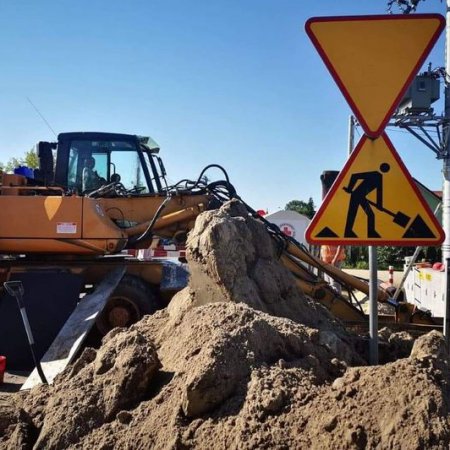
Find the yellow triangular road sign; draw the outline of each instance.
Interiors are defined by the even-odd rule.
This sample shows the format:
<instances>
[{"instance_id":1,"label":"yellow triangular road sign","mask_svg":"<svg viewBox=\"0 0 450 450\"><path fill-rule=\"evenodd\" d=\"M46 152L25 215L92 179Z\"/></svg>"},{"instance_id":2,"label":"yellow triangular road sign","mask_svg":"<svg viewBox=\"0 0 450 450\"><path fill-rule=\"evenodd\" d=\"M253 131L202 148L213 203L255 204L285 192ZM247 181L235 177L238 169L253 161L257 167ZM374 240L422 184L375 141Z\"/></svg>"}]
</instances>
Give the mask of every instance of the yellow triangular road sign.
<instances>
[{"instance_id":1,"label":"yellow triangular road sign","mask_svg":"<svg viewBox=\"0 0 450 450\"><path fill-rule=\"evenodd\" d=\"M364 135L340 173L306 231L306 240L312 244L377 245L397 245L401 246L438 245L444 240L444 232L422 196L387 135L383 133L381 137L373 140Z\"/></svg>"},{"instance_id":2,"label":"yellow triangular road sign","mask_svg":"<svg viewBox=\"0 0 450 450\"><path fill-rule=\"evenodd\" d=\"M445 18L436 14L416 14L414 15L390 15L311 18L306 23L306 31L345 97L366 134L374 138L381 134L395 109L445 26Z\"/></svg>"}]
</instances>

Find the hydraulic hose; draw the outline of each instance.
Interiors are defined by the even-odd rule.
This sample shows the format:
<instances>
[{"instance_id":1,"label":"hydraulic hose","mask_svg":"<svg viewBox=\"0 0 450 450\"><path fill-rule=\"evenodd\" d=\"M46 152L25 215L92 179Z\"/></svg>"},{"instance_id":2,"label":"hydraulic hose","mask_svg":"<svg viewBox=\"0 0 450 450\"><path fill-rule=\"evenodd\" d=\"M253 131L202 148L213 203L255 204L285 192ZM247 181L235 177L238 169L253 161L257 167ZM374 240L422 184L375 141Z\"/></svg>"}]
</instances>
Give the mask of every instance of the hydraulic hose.
<instances>
[{"instance_id":1,"label":"hydraulic hose","mask_svg":"<svg viewBox=\"0 0 450 450\"><path fill-rule=\"evenodd\" d=\"M151 236L153 228L156 222L160 216L162 212L167 205L172 199L172 195L168 195L165 199L161 204L153 217L145 231L139 236L137 237L133 237L129 239L129 244L133 245L138 243L149 238Z\"/></svg>"}]
</instances>

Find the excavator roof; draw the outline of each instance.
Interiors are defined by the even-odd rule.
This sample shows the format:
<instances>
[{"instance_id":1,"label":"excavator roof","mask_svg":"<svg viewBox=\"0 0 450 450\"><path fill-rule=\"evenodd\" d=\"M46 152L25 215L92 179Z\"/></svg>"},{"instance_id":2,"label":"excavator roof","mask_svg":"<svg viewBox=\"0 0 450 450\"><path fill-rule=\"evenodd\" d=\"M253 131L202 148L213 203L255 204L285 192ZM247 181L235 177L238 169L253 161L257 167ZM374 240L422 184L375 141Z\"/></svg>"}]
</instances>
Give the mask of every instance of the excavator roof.
<instances>
[{"instance_id":1,"label":"excavator roof","mask_svg":"<svg viewBox=\"0 0 450 450\"><path fill-rule=\"evenodd\" d=\"M158 153L160 149L159 145L149 136L143 136L119 133L97 132L68 132L64 133L60 133L58 136L58 142L64 141L79 140L89 140L118 141L122 140L131 141L144 145L147 149L153 153Z\"/></svg>"},{"instance_id":2,"label":"excavator roof","mask_svg":"<svg viewBox=\"0 0 450 450\"><path fill-rule=\"evenodd\" d=\"M135 135L118 133L98 132L67 132L65 133L60 133L58 136L58 141L63 140L83 139L114 140L118 140L122 139L129 140L135 140L133 141L139 140L139 136Z\"/></svg>"}]
</instances>

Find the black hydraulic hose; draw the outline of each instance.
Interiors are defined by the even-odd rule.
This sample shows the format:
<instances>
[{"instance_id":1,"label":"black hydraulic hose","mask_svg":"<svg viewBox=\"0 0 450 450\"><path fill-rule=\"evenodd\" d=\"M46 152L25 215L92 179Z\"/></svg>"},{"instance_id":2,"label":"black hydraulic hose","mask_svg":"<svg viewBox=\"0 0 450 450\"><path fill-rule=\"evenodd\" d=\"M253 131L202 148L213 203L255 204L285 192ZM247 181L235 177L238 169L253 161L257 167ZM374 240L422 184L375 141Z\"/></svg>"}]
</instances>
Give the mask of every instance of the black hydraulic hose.
<instances>
[{"instance_id":1,"label":"black hydraulic hose","mask_svg":"<svg viewBox=\"0 0 450 450\"><path fill-rule=\"evenodd\" d=\"M223 172L226 179L227 184L230 185L230 183L228 175L225 169L221 166L217 164L210 164L203 169L198 178L196 182L193 187L194 188L200 183L204 174L208 169L213 168L217 168Z\"/></svg>"},{"instance_id":2,"label":"black hydraulic hose","mask_svg":"<svg viewBox=\"0 0 450 450\"><path fill-rule=\"evenodd\" d=\"M206 190L212 191L215 194L220 197L220 194L224 195L223 194L222 192L219 192L219 188L224 187L227 189L228 197L228 199L235 198L239 198L234 187L227 179L226 181L222 180L220 181L212 182L206 186Z\"/></svg>"},{"instance_id":3,"label":"black hydraulic hose","mask_svg":"<svg viewBox=\"0 0 450 450\"><path fill-rule=\"evenodd\" d=\"M217 164L210 164L203 169L200 174L196 181L194 181L187 179L182 179L170 188L175 189L183 183L185 183L186 189L190 191L199 187L204 188L209 187L202 179L206 171L212 168L217 168L222 171L225 177L226 181L221 183L227 186L231 186L228 174L225 169L221 166ZM188 185L192 185L189 188ZM215 183L211 183L212 185Z\"/></svg>"},{"instance_id":4,"label":"black hydraulic hose","mask_svg":"<svg viewBox=\"0 0 450 450\"><path fill-rule=\"evenodd\" d=\"M129 239L129 244L135 244L140 242L150 237L151 234L154 226L159 217L166 206L170 201L173 198L169 194L161 204L157 210L151 221L146 229L141 235L136 238L133 238L135 237Z\"/></svg>"},{"instance_id":5,"label":"black hydraulic hose","mask_svg":"<svg viewBox=\"0 0 450 450\"><path fill-rule=\"evenodd\" d=\"M186 190L191 191L198 187L205 190L209 190L214 193L216 197L223 201L219 192L218 193L220 187L226 187L229 198L236 197L236 191L232 184L230 183L228 175L225 169L221 166L217 164L212 164L205 167L201 172L196 182L188 180L181 180L170 188L175 190L177 186L184 182L188 185L189 182L193 185ZM136 244L147 239L151 236L153 228L156 222L169 201L172 199L172 194L169 194L159 207L148 226L144 232L140 236L129 238L128 246ZM211 168L218 168L223 172L226 180L214 182L207 185L201 180L205 172Z\"/></svg>"}]
</instances>

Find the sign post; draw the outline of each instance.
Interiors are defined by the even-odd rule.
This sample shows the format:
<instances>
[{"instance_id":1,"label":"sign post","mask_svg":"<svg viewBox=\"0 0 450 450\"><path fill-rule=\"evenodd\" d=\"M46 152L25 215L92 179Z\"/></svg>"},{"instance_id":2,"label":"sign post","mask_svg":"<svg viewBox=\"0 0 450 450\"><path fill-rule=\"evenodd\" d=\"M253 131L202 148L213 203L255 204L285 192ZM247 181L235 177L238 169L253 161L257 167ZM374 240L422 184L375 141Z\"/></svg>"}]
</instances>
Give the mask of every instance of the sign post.
<instances>
[{"instance_id":1,"label":"sign post","mask_svg":"<svg viewBox=\"0 0 450 450\"><path fill-rule=\"evenodd\" d=\"M369 360L370 364L374 365L378 364L378 309L377 292L378 288L377 273L377 246L369 246L369 309L369 333L370 337Z\"/></svg>"}]
</instances>

